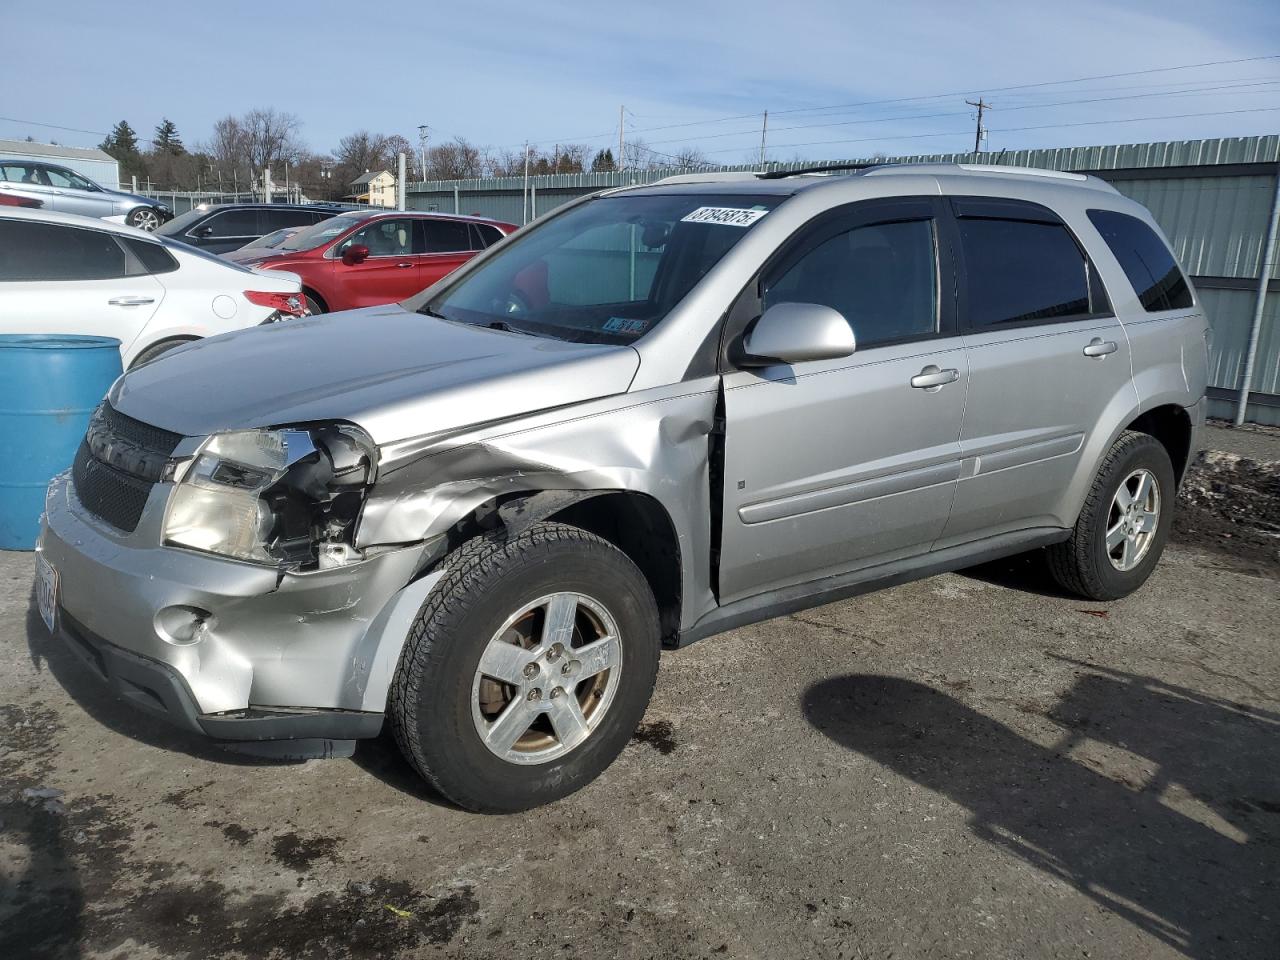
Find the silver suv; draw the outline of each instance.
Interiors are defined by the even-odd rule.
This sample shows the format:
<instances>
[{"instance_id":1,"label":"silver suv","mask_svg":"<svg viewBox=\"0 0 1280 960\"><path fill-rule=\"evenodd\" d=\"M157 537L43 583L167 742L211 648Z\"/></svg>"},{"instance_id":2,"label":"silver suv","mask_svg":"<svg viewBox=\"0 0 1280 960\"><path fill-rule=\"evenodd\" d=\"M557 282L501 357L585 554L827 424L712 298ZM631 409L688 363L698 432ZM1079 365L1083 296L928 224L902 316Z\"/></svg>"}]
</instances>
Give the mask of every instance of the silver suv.
<instances>
[{"instance_id":1,"label":"silver suv","mask_svg":"<svg viewBox=\"0 0 1280 960\"><path fill-rule=\"evenodd\" d=\"M446 797L471 810L520 810L561 797L591 781L618 755L646 710L662 648L880 587L1017 553L1039 550L1062 585L1093 600L1123 598L1150 576L1168 537L1176 489L1196 443L1206 385L1206 319L1150 213L1094 178L1048 171L942 165L873 168L848 174L690 176L596 195L558 209L405 303L308 318L201 341L124 375L94 417L72 470L49 487L36 590L46 619L124 699L222 743L284 756L345 753L388 723L409 762Z\"/></svg>"},{"instance_id":2,"label":"silver suv","mask_svg":"<svg viewBox=\"0 0 1280 960\"><path fill-rule=\"evenodd\" d=\"M105 188L73 170L47 162L0 158L0 194L37 201L42 209L122 222L146 231L152 231L173 217L169 206L157 200Z\"/></svg>"}]
</instances>

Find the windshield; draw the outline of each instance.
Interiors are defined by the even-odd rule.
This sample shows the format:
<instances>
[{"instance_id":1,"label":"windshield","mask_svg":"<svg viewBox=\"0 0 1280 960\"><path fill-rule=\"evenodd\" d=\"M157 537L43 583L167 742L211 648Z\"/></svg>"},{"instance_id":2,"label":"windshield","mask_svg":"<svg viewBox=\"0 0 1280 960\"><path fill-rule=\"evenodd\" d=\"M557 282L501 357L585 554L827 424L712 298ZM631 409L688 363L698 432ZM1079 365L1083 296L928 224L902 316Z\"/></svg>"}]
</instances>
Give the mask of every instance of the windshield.
<instances>
[{"instance_id":1,"label":"windshield","mask_svg":"<svg viewBox=\"0 0 1280 960\"><path fill-rule=\"evenodd\" d=\"M167 222L153 232L163 236L176 236L184 232L194 222L208 215L211 210L207 207L196 207L186 213L182 214Z\"/></svg>"},{"instance_id":2,"label":"windshield","mask_svg":"<svg viewBox=\"0 0 1280 960\"><path fill-rule=\"evenodd\" d=\"M666 193L659 195L623 195L598 198L557 216L501 248L493 257L419 310L459 322L506 327L521 332L583 342L631 343L658 325L700 279L761 219L786 197Z\"/></svg>"},{"instance_id":3,"label":"windshield","mask_svg":"<svg viewBox=\"0 0 1280 960\"><path fill-rule=\"evenodd\" d=\"M291 226L274 231L243 246L239 250L246 250L258 248L275 248L302 228L295 226Z\"/></svg>"},{"instance_id":4,"label":"windshield","mask_svg":"<svg viewBox=\"0 0 1280 960\"><path fill-rule=\"evenodd\" d=\"M279 246L280 250L301 251L314 249L337 237L352 227L373 215L371 212L357 211L339 215L300 229Z\"/></svg>"}]
</instances>

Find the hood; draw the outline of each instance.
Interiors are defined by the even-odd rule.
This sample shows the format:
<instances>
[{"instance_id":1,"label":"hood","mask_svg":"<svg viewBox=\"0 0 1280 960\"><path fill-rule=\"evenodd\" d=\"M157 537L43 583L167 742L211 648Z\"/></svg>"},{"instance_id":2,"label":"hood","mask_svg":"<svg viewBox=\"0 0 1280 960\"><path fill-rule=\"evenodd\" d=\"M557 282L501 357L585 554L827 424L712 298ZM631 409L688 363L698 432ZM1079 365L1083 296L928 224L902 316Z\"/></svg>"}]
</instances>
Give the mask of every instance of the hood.
<instances>
[{"instance_id":1,"label":"hood","mask_svg":"<svg viewBox=\"0 0 1280 960\"><path fill-rule=\"evenodd\" d=\"M193 437L220 431L343 419L363 427L378 445L626 392L639 366L639 355L629 346L570 343L437 320L394 304L267 324L192 343L123 375L108 394L113 408L143 422Z\"/></svg>"},{"instance_id":2,"label":"hood","mask_svg":"<svg viewBox=\"0 0 1280 960\"><path fill-rule=\"evenodd\" d=\"M121 191L102 188L102 193L110 197L114 203L127 203L131 205L141 205L159 207L170 209L170 205L157 198L149 198L131 194Z\"/></svg>"}]
</instances>

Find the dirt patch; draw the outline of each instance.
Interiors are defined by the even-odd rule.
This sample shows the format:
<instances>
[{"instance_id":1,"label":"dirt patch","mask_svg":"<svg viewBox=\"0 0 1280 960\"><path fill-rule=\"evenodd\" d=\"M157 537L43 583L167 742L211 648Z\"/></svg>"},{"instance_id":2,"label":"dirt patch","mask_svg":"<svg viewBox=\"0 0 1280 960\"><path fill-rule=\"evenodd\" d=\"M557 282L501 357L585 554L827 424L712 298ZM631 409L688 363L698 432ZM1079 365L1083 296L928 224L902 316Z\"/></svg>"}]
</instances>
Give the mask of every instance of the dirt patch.
<instances>
[{"instance_id":1,"label":"dirt patch","mask_svg":"<svg viewBox=\"0 0 1280 960\"><path fill-rule=\"evenodd\" d=\"M1189 469L1181 491L1172 534L1174 541L1202 547L1253 564L1280 565L1280 462L1256 461L1217 451L1208 451Z\"/></svg>"},{"instance_id":2,"label":"dirt patch","mask_svg":"<svg viewBox=\"0 0 1280 960\"><path fill-rule=\"evenodd\" d=\"M633 741L646 744L664 755L668 755L674 752L678 745L673 736L673 726L669 721L659 720L641 724L633 736Z\"/></svg>"},{"instance_id":3,"label":"dirt patch","mask_svg":"<svg viewBox=\"0 0 1280 960\"><path fill-rule=\"evenodd\" d=\"M272 856L283 865L298 872L308 872L315 861L322 859L331 859L338 844L337 839L332 837L319 837L303 838L294 833L288 833L275 838L272 850Z\"/></svg>"}]
</instances>

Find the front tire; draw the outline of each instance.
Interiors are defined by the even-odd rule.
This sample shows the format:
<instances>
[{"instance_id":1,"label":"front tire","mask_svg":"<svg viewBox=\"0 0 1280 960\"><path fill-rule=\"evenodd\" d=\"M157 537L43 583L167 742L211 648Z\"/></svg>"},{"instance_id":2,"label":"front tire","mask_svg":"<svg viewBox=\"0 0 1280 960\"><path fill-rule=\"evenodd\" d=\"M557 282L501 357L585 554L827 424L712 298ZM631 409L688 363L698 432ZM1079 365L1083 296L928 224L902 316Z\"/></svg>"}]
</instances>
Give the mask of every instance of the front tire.
<instances>
[{"instance_id":1,"label":"front tire","mask_svg":"<svg viewBox=\"0 0 1280 960\"><path fill-rule=\"evenodd\" d=\"M127 225L149 232L154 232L161 224L161 217L153 208L142 207L132 210L126 219Z\"/></svg>"},{"instance_id":2,"label":"front tire","mask_svg":"<svg viewBox=\"0 0 1280 960\"><path fill-rule=\"evenodd\" d=\"M445 797L465 809L486 812L515 812L554 801L590 783L619 755L644 715L656 678L660 643L658 611L647 581L627 556L608 542L580 528L544 521L514 535L503 531L467 542L447 560L446 575L426 599L403 649L389 696L388 715L399 747L420 774Z\"/></svg>"},{"instance_id":3,"label":"front tire","mask_svg":"<svg viewBox=\"0 0 1280 960\"><path fill-rule=\"evenodd\" d=\"M1114 600L1127 596L1145 583L1159 560L1170 533L1176 486L1171 460L1165 447L1150 434L1126 432L1116 441L1104 459L1069 540L1047 548L1050 572L1063 588L1094 601Z\"/></svg>"}]
</instances>

